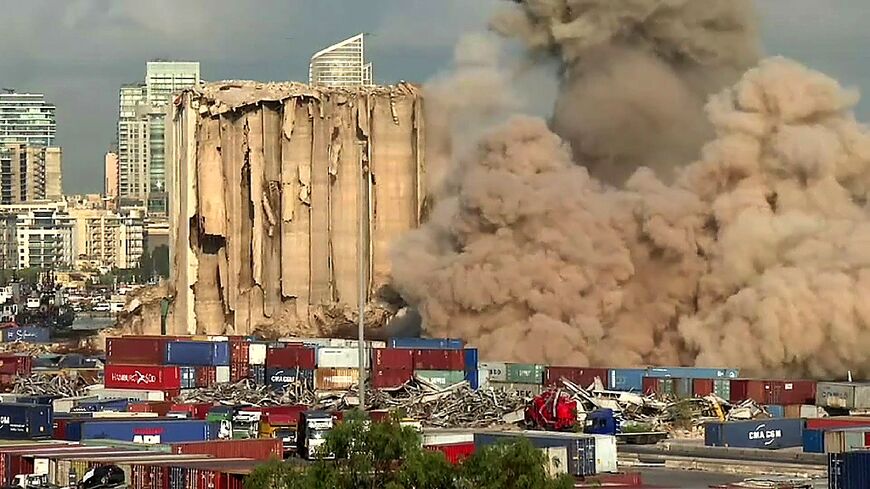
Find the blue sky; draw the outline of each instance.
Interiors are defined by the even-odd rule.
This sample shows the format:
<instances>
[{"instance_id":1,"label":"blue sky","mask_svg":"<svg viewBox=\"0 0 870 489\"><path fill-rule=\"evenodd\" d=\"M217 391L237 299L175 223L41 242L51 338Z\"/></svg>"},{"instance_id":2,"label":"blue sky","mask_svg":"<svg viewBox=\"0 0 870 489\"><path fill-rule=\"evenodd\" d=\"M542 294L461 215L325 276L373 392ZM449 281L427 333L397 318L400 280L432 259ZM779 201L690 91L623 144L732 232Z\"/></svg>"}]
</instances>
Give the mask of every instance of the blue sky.
<instances>
[{"instance_id":1,"label":"blue sky","mask_svg":"<svg viewBox=\"0 0 870 489\"><path fill-rule=\"evenodd\" d=\"M357 32L368 32L368 55L375 66L376 81L424 81L449 65L454 43L462 33L481 29L492 11L504 2L491 0L255 0L4 0L0 24L0 86L43 93L58 106L59 142L64 148L64 185L67 192L99 192L102 188L103 155L114 138L117 110L117 89L122 83L139 81L144 75L145 61L154 58L196 59L201 62L205 79L305 80L310 53ZM870 56L866 49L870 36L866 23L870 16L870 3L866 0L758 0L765 53L786 55L832 75L849 85L870 93ZM870 100L863 100L858 113L863 120L870 119Z\"/></svg>"}]
</instances>

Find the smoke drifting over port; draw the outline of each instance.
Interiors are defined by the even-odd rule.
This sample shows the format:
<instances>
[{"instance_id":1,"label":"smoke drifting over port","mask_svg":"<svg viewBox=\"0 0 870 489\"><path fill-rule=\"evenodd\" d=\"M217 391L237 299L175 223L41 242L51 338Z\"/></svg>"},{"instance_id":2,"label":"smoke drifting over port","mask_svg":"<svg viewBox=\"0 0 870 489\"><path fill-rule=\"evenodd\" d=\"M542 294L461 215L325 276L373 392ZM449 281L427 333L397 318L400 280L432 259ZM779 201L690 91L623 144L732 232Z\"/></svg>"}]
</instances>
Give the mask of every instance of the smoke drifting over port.
<instances>
[{"instance_id":1,"label":"smoke drifting over port","mask_svg":"<svg viewBox=\"0 0 870 489\"><path fill-rule=\"evenodd\" d=\"M783 58L766 59L731 81L742 65L753 60L754 32L748 3L731 0L615 1L545 1L528 0L509 16L496 20L499 31L522 37L533 55L558 54L563 61L563 86L552 122L516 115L481 137L473 151L454 152L426 224L398 245L393 256L396 288L422 315L427 335L462 337L479 348L485 358L558 364L619 365L670 364L743 367L748 374L838 376L848 369L868 376L870 364L865 353L870 345L870 283L870 132L851 115L858 96L827 77ZM604 60L599 53L620 52L619 60ZM468 80L454 76L456 94ZM630 71L654 66L653 76ZM712 137L703 145L696 139L708 132ZM673 108L673 100L693 101ZM747 49L725 50L726 43Z\"/></svg>"}]
</instances>

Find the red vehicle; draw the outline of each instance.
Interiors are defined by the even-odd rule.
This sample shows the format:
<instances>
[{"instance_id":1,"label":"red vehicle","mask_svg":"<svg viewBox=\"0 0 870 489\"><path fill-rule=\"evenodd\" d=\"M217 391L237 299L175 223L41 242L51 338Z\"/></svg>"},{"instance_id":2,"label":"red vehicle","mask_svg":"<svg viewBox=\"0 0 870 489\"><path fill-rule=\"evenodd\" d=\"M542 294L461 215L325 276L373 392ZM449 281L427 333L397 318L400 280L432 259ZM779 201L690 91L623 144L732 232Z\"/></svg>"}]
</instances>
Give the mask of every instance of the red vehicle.
<instances>
[{"instance_id":1,"label":"red vehicle","mask_svg":"<svg viewBox=\"0 0 870 489\"><path fill-rule=\"evenodd\" d=\"M577 402L566 394L559 390L551 390L534 397L525 410L525 419L526 423L536 428L552 431L565 431L573 429L577 422Z\"/></svg>"}]
</instances>

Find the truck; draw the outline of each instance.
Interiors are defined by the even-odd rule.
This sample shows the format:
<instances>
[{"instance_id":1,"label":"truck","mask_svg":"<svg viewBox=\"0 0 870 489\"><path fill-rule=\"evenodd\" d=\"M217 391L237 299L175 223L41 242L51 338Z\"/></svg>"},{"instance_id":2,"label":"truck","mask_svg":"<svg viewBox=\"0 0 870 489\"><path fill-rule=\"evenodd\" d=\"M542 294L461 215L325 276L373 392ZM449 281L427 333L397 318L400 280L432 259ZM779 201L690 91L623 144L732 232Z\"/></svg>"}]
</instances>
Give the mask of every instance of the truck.
<instances>
[{"instance_id":1,"label":"truck","mask_svg":"<svg viewBox=\"0 0 870 489\"><path fill-rule=\"evenodd\" d=\"M261 418L263 414L262 409L253 407L255 408L242 408L233 413L231 427L232 439L247 439L258 438Z\"/></svg>"},{"instance_id":2,"label":"truck","mask_svg":"<svg viewBox=\"0 0 870 489\"><path fill-rule=\"evenodd\" d=\"M278 438L282 440L285 458L296 450L296 439L299 416L277 413L267 413L260 419L259 434L259 438Z\"/></svg>"},{"instance_id":3,"label":"truck","mask_svg":"<svg viewBox=\"0 0 870 489\"><path fill-rule=\"evenodd\" d=\"M237 408L226 406L216 406L209 410L205 420L210 423L215 423L219 425L218 439L231 439L233 436L233 422Z\"/></svg>"},{"instance_id":4,"label":"truck","mask_svg":"<svg viewBox=\"0 0 870 489\"><path fill-rule=\"evenodd\" d=\"M326 441L326 435L331 431L334 426L333 416L329 413L324 411L316 411L310 410L300 413L297 428L297 451L300 457L307 460L311 460L319 458L326 459L334 459L335 455L331 453L320 453Z\"/></svg>"}]
</instances>

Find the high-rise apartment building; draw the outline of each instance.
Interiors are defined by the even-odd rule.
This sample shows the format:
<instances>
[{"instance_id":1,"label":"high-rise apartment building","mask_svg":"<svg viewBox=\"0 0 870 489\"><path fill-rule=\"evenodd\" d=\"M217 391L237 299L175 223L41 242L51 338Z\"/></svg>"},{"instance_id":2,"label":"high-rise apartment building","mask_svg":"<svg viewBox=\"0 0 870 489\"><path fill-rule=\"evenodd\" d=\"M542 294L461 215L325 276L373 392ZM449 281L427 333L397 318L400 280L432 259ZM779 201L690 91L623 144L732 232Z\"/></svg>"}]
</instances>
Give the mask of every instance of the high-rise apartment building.
<instances>
[{"instance_id":1,"label":"high-rise apartment building","mask_svg":"<svg viewBox=\"0 0 870 489\"><path fill-rule=\"evenodd\" d=\"M44 157L45 186L44 192L46 200L57 201L63 200L62 154L61 148L55 147L45 148Z\"/></svg>"},{"instance_id":2,"label":"high-rise apartment building","mask_svg":"<svg viewBox=\"0 0 870 489\"><path fill-rule=\"evenodd\" d=\"M365 61L364 44L364 34L359 34L319 51L312 56L309 67L309 85L338 87L347 86L367 86L373 84L372 64Z\"/></svg>"},{"instance_id":3,"label":"high-rise apartment building","mask_svg":"<svg viewBox=\"0 0 870 489\"><path fill-rule=\"evenodd\" d=\"M42 147L54 146L56 132L55 106L47 102L43 94L18 93L7 89L5 93L0 93L0 144L7 144L11 143Z\"/></svg>"},{"instance_id":4,"label":"high-rise apartment building","mask_svg":"<svg viewBox=\"0 0 870 489\"><path fill-rule=\"evenodd\" d=\"M104 173L104 195L111 199L118 198L119 162L118 152L110 151L105 154Z\"/></svg>"},{"instance_id":5,"label":"high-rise apartment building","mask_svg":"<svg viewBox=\"0 0 870 489\"><path fill-rule=\"evenodd\" d=\"M137 266L144 251L144 218L138 210L116 212L106 209L72 208L68 212L74 223L74 239L77 251L76 267L132 269Z\"/></svg>"},{"instance_id":6,"label":"high-rise apartment building","mask_svg":"<svg viewBox=\"0 0 870 489\"><path fill-rule=\"evenodd\" d=\"M200 66L198 62L169 61L153 61L147 63L144 83L126 85L121 88L119 102L118 145L118 196L125 199L134 199L145 202L150 212L157 214L166 214L167 198L165 191L165 119L166 107L171 101L174 93L197 84L200 79Z\"/></svg>"},{"instance_id":7,"label":"high-rise apartment building","mask_svg":"<svg viewBox=\"0 0 870 489\"><path fill-rule=\"evenodd\" d=\"M0 145L0 204L16 204L25 202L46 200L46 149L19 144Z\"/></svg>"},{"instance_id":8,"label":"high-rise apartment building","mask_svg":"<svg viewBox=\"0 0 870 489\"><path fill-rule=\"evenodd\" d=\"M30 203L0 206L0 237L14 238L14 244L9 242L5 243L3 257L7 269L18 269L32 268L43 269L69 269L73 266L76 250L73 234L73 222L66 210L65 202L54 203Z\"/></svg>"}]
</instances>

